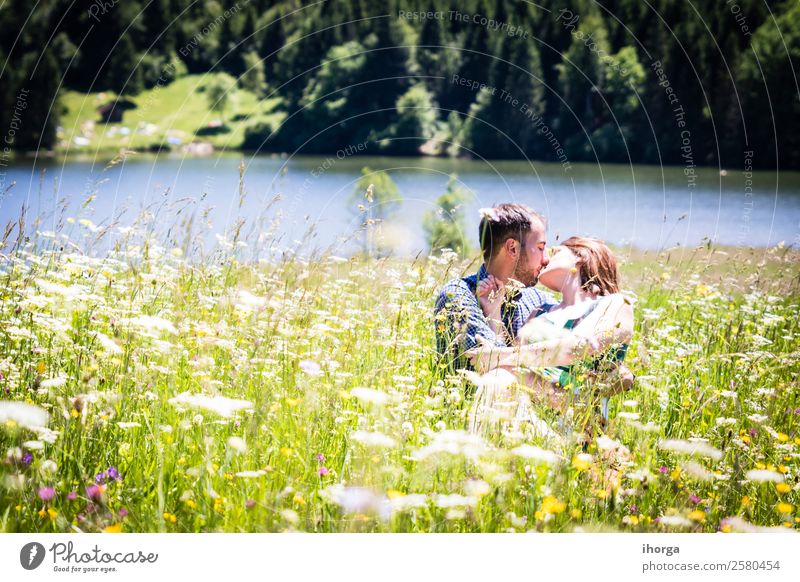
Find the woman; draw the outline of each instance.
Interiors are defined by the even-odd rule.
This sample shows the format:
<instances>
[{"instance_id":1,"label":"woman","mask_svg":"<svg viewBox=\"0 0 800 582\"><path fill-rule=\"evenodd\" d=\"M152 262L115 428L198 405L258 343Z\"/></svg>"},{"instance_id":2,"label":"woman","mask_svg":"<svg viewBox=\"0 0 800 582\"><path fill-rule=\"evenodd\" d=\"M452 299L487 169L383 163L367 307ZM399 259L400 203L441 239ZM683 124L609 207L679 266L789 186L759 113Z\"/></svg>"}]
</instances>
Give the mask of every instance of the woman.
<instances>
[{"instance_id":1,"label":"woman","mask_svg":"<svg viewBox=\"0 0 800 582\"><path fill-rule=\"evenodd\" d=\"M531 420L530 402L545 404L560 412L584 410L584 422L594 415L596 406L587 406L586 398L578 398L580 391L601 368L622 362L633 331L633 309L630 301L619 292L619 273L615 257L608 247L599 240L581 237L572 237L553 249L549 265L539 274L539 283L562 294L561 302L531 316L520 331L514 347L502 348L487 345L469 354L478 372L490 372L483 376L471 417L471 430L481 430L492 417L519 420ZM479 284L478 293L482 309L496 332L503 333L501 311L507 289L490 276Z\"/></svg>"}]
</instances>

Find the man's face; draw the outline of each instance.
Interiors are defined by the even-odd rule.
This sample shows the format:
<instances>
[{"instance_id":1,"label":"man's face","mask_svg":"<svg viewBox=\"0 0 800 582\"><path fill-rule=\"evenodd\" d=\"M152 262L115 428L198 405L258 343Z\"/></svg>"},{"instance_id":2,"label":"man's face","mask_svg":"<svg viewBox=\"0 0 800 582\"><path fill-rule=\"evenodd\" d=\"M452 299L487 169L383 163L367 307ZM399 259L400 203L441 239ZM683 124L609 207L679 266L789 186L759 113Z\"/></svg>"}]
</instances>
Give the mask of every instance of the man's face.
<instances>
[{"instance_id":1,"label":"man's face","mask_svg":"<svg viewBox=\"0 0 800 582\"><path fill-rule=\"evenodd\" d=\"M537 284L539 275L542 269L548 264L549 260L546 251L546 237L543 225L535 225L524 237L519 259L515 268L514 277L526 286L533 286Z\"/></svg>"}]
</instances>

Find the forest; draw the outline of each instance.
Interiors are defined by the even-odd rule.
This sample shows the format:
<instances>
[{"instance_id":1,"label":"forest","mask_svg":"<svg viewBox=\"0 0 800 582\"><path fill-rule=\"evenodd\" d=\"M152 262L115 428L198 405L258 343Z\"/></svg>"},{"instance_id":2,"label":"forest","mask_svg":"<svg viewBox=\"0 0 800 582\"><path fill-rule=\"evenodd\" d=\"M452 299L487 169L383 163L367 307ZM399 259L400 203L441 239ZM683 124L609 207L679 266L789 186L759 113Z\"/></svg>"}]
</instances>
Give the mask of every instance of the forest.
<instances>
[{"instance_id":1,"label":"forest","mask_svg":"<svg viewBox=\"0 0 800 582\"><path fill-rule=\"evenodd\" d=\"M183 76L223 73L230 83L216 91L220 101L233 89L246 91L279 115L236 115L225 121L242 131L240 149L263 152L328 153L369 140L372 155L438 155L555 161L568 171L573 161L680 165L690 177L695 166L741 167L745 158L755 168L797 169L800 165L800 94L795 73L800 69L800 3L756 0L675 2L670 0L554 1L466 0L462 2L423 0L238 1L163 0L133 1L45 0L34 6L21 0L8 0L0 8L0 126L5 152L65 149L59 133L65 91L105 95L111 102L134 107L127 99L171 84Z\"/></svg>"}]
</instances>

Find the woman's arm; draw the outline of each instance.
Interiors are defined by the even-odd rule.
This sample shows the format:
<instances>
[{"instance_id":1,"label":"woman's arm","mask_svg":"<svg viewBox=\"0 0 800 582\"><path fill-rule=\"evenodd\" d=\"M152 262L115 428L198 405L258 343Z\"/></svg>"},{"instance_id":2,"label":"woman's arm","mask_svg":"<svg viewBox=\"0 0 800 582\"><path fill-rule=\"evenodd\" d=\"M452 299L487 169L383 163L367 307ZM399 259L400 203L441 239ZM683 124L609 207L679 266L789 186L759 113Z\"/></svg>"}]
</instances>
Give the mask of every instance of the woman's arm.
<instances>
[{"instance_id":1,"label":"woman's arm","mask_svg":"<svg viewBox=\"0 0 800 582\"><path fill-rule=\"evenodd\" d=\"M566 366L604 352L614 344L627 343L632 336L633 324L633 310L630 301L619 293L609 297L590 314L568 336L509 348L501 348L486 346L470 354L477 369L483 371L496 367L512 368L521 367Z\"/></svg>"}]
</instances>

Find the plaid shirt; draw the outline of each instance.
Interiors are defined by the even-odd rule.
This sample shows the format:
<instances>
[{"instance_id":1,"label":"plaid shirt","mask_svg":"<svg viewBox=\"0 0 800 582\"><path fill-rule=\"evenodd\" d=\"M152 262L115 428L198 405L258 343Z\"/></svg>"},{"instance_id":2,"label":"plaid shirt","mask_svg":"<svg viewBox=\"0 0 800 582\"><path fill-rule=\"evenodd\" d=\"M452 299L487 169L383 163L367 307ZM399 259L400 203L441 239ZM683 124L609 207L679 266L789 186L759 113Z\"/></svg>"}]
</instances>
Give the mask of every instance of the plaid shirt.
<instances>
[{"instance_id":1,"label":"plaid shirt","mask_svg":"<svg viewBox=\"0 0 800 582\"><path fill-rule=\"evenodd\" d=\"M507 345L503 338L497 336L490 327L482 311L477 296L477 284L489 275L484 264L476 274L449 282L441 290L436 300L434 314L438 352L444 356L458 367L471 367L463 356L464 352L479 346L477 337L480 336L500 347ZM549 305L557 303L552 296L533 287L527 287L520 290L512 297L504 303L501 310L502 318L509 340L516 338L519 330L531 315L537 315Z\"/></svg>"}]
</instances>

